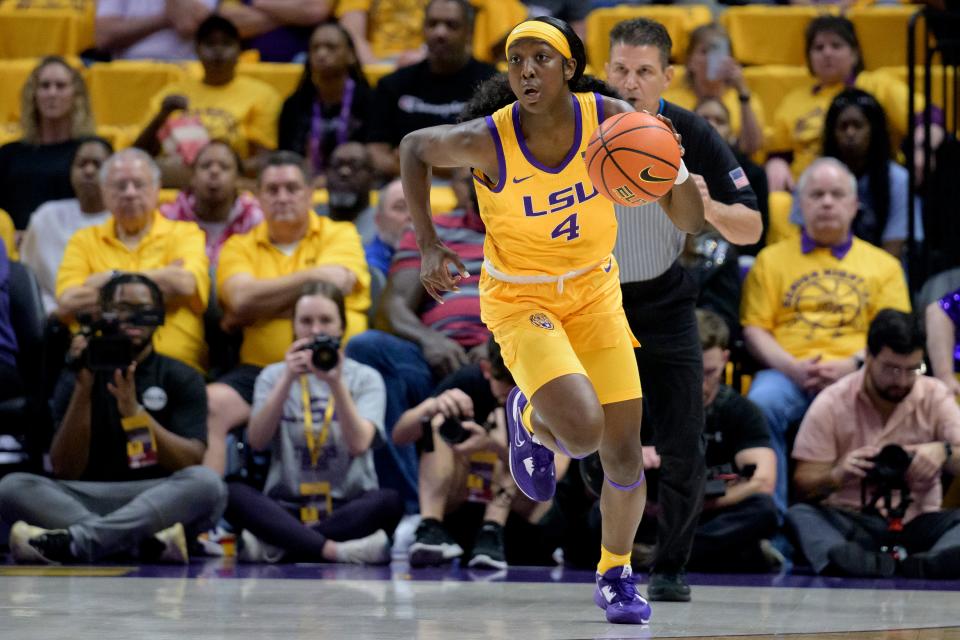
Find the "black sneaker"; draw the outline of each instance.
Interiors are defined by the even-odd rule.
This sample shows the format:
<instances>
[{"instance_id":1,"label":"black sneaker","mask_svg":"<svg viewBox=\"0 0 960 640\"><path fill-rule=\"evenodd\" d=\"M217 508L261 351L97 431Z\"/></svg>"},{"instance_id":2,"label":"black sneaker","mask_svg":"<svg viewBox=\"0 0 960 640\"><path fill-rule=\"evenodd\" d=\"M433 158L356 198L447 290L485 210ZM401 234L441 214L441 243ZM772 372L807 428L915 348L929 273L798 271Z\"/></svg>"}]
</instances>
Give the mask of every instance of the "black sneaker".
<instances>
[{"instance_id":1,"label":"black sneaker","mask_svg":"<svg viewBox=\"0 0 960 640\"><path fill-rule=\"evenodd\" d=\"M647 590L648 594L648 600L653 601L682 602L687 602L691 600L691 590L684 571L674 573L656 572L651 573Z\"/></svg>"},{"instance_id":2,"label":"black sneaker","mask_svg":"<svg viewBox=\"0 0 960 640\"><path fill-rule=\"evenodd\" d=\"M830 563L828 573L835 573L846 576L871 578L892 577L896 570L896 561L890 554L867 550L855 542L847 542L831 548L827 553Z\"/></svg>"},{"instance_id":3,"label":"black sneaker","mask_svg":"<svg viewBox=\"0 0 960 640\"><path fill-rule=\"evenodd\" d=\"M438 520L428 517L420 522L415 533L415 540L408 550L408 559L411 567L421 567L446 563L462 555L464 550L456 543Z\"/></svg>"},{"instance_id":4,"label":"black sneaker","mask_svg":"<svg viewBox=\"0 0 960 640\"><path fill-rule=\"evenodd\" d=\"M9 537L9 545L13 558L17 563L26 564L36 563L55 564L63 564L77 561L70 550L71 536L67 530L49 530L38 527L32 526L23 521L18 521L12 526Z\"/></svg>"},{"instance_id":5,"label":"black sneaker","mask_svg":"<svg viewBox=\"0 0 960 640\"><path fill-rule=\"evenodd\" d=\"M899 573L905 577L917 579L957 579L960 575L960 547L950 547L939 552L933 553L927 552L912 554L900 562Z\"/></svg>"},{"instance_id":6,"label":"black sneaker","mask_svg":"<svg viewBox=\"0 0 960 640\"><path fill-rule=\"evenodd\" d=\"M472 556L467 565L471 568L484 568L498 570L506 569L508 565L505 559L503 532L503 527L498 523L487 521L478 532L472 551Z\"/></svg>"}]
</instances>

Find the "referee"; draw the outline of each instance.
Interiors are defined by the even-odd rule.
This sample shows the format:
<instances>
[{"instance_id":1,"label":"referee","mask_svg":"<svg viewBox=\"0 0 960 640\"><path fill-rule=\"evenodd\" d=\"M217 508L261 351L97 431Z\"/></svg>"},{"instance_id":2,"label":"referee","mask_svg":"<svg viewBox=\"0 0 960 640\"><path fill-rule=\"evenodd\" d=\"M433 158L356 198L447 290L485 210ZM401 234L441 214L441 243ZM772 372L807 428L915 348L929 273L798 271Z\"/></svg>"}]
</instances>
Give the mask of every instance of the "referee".
<instances>
[{"instance_id":1,"label":"referee","mask_svg":"<svg viewBox=\"0 0 960 640\"><path fill-rule=\"evenodd\" d=\"M657 202L633 208L616 206L619 229L615 253L620 268L624 307L632 330L642 346L636 352L646 405L643 416L653 431L653 444L659 459L659 506L657 547L648 588L649 600L688 601L691 597L685 571L702 505L705 468L702 434L704 422L702 392L703 362L695 314L698 286L677 262L687 234L699 232L702 221L676 214L671 219ZM763 230L755 195L729 147L704 120L692 113L661 99L674 74L669 62L672 42L665 28L658 22L640 18L619 23L611 32L610 60L606 67L607 80L635 109L658 113L671 120L685 149L684 162L704 199L704 218L731 242L739 245L757 243Z\"/></svg>"}]
</instances>

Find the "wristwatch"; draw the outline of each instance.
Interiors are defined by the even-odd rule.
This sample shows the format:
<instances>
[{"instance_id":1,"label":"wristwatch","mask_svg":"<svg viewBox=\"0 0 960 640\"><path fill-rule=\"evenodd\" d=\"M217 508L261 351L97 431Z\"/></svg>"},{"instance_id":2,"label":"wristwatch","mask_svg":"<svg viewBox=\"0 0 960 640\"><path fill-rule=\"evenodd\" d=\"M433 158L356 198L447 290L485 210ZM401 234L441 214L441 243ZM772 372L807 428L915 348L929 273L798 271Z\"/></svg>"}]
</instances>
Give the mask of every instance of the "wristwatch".
<instances>
[{"instance_id":1,"label":"wristwatch","mask_svg":"<svg viewBox=\"0 0 960 640\"><path fill-rule=\"evenodd\" d=\"M738 93L738 98L741 103L745 103L750 101L751 95L750 93Z\"/></svg>"},{"instance_id":2,"label":"wristwatch","mask_svg":"<svg viewBox=\"0 0 960 640\"><path fill-rule=\"evenodd\" d=\"M944 441L943 443L946 456L945 462L947 463L951 460L953 453L953 448L952 443L948 441Z\"/></svg>"}]
</instances>

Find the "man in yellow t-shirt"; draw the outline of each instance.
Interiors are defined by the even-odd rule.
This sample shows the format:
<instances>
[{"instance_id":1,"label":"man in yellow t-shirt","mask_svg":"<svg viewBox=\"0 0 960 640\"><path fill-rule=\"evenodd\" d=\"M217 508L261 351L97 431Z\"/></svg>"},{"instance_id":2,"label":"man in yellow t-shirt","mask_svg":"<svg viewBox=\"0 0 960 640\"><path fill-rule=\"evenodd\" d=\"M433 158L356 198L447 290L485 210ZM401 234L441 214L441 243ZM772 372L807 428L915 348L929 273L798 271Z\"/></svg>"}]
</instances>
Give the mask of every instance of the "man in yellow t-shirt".
<instances>
[{"instance_id":1,"label":"man in yellow t-shirt","mask_svg":"<svg viewBox=\"0 0 960 640\"><path fill-rule=\"evenodd\" d=\"M104 164L101 184L106 207L112 215L105 223L79 230L69 239L57 276L56 291L59 316L66 321L72 321L77 314L96 311L100 288L118 271L139 272L156 282L164 295L166 314L165 324L154 333L154 345L158 353L177 359L201 371L207 361L202 317L207 305L210 284L204 232L194 223L169 221L157 211L159 170L151 158L140 149L127 149L110 157Z\"/></svg>"},{"instance_id":2,"label":"man in yellow t-shirt","mask_svg":"<svg viewBox=\"0 0 960 640\"><path fill-rule=\"evenodd\" d=\"M851 223L857 211L856 181L852 173L838 159L821 158L813 162L800 178L797 190L804 221L801 237L782 241L761 251L744 284L740 317L747 348L763 368L754 379L747 396L764 412L778 458L777 490L774 497L781 513L785 512L787 492L787 455L785 435L790 424L799 421L818 392L842 377L855 371L863 362L869 324L880 310L887 307L910 312L910 301L901 264L884 251L852 236Z\"/></svg>"},{"instance_id":3,"label":"man in yellow t-shirt","mask_svg":"<svg viewBox=\"0 0 960 640\"><path fill-rule=\"evenodd\" d=\"M222 139L229 143L244 160L275 147L277 142L277 122L281 101L275 90L264 82L252 78L235 75L241 49L241 41L236 26L222 16L212 15L199 26L196 37L197 54L203 67L203 79L188 77L167 86L152 98L150 112L152 116L134 144L159 158L166 186L184 186L189 177L187 169L203 146L212 139Z\"/></svg>"},{"instance_id":4,"label":"man in yellow t-shirt","mask_svg":"<svg viewBox=\"0 0 960 640\"><path fill-rule=\"evenodd\" d=\"M227 327L242 328L243 338L239 366L208 386L208 445L204 464L223 474L225 464L225 441L228 432L249 419L255 381L261 368L283 360L293 334L292 309L305 284L316 281L328 281L344 292L346 317L344 340L367 329L367 310L370 304L370 277L360 238L353 223L332 221L312 213L308 173L301 156L291 152L276 152L267 158L258 180L258 196L266 220L248 233L231 237L221 250L217 275L217 289L224 312L224 322Z\"/></svg>"}]
</instances>

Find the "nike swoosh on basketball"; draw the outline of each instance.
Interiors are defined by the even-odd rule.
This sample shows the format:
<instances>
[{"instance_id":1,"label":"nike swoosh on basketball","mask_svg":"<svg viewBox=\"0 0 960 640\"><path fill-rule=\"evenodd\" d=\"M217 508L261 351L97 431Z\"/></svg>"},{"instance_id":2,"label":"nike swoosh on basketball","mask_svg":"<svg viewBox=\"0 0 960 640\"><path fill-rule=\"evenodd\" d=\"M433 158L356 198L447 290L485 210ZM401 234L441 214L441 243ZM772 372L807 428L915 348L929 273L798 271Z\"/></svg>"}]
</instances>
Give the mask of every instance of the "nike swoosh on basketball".
<instances>
[{"instance_id":1,"label":"nike swoosh on basketball","mask_svg":"<svg viewBox=\"0 0 960 640\"><path fill-rule=\"evenodd\" d=\"M668 182L672 180L671 178L664 178L655 176L650 174L652 166L645 167L639 174L639 178L646 182L659 183L664 182Z\"/></svg>"},{"instance_id":2,"label":"nike swoosh on basketball","mask_svg":"<svg viewBox=\"0 0 960 640\"><path fill-rule=\"evenodd\" d=\"M514 177L513 180L514 183L520 183L533 177L532 173L531 175L521 178Z\"/></svg>"}]
</instances>

